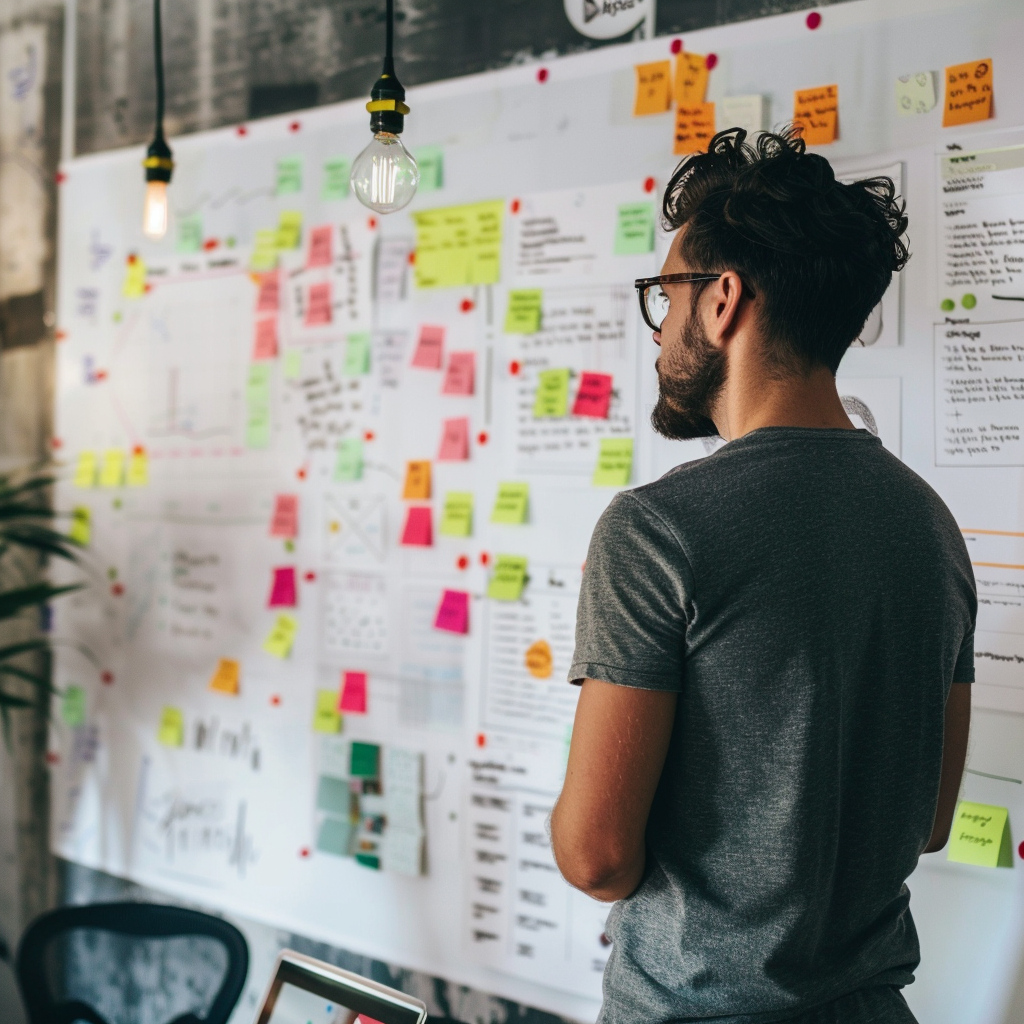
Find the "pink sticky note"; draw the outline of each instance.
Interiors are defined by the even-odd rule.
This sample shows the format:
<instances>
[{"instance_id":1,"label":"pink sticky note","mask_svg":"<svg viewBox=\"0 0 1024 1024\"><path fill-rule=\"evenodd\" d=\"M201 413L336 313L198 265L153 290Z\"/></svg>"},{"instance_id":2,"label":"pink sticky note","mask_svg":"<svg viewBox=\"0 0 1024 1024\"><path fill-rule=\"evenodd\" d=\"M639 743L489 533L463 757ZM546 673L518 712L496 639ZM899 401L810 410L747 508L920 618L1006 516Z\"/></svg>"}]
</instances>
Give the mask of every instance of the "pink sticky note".
<instances>
[{"instance_id":1,"label":"pink sticky note","mask_svg":"<svg viewBox=\"0 0 1024 1024\"><path fill-rule=\"evenodd\" d=\"M359 1014L356 1019L359 1024L380 1024L382 1023L364 1014Z\"/></svg>"},{"instance_id":2,"label":"pink sticky note","mask_svg":"<svg viewBox=\"0 0 1024 1024\"><path fill-rule=\"evenodd\" d=\"M308 292L308 301L305 313L304 326L318 326L332 323L331 285L328 281L310 285Z\"/></svg>"},{"instance_id":3,"label":"pink sticky note","mask_svg":"<svg viewBox=\"0 0 1024 1024\"><path fill-rule=\"evenodd\" d=\"M252 359L257 360L263 360L276 358L278 353L277 316L271 316L258 319L255 326L255 336Z\"/></svg>"},{"instance_id":4,"label":"pink sticky note","mask_svg":"<svg viewBox=\"0 0 1024 1024\"><path fill-rule=\"evenodd\" d=\"M275 505L270 528L270 535L275 537L294 538L298 531L298 496L289 494L278 494L275 500Z\"/></svg>"},{"instance_id":5,"label":"pink sticky note","mask_svg":"<svg viewBox=\"0 0 1024 1024\"><path fill-rule=\"evenodd\" d=\"M325 225L312 228L309 238L309 244L307 262L307 267L329 266L332 261L332 247L333 225Z\"/></svg>"},{"instance_id":6,"label":"pink sticky note","mask_svg":"<svg viewBox=\"0 0 1024 1024\"><path fill-rule=\"evenodd\" d=\"M438 326L422 325L420 331L417 346L412 361L412 366L430 369L440 369L442 365L442 356L445 331L444 327Z\"/></svg>"},{"instance_id":7,"label":"pink sticky note","mask_svg":"<svg viewBox=\"0 0 1024 1024\"><path fill-rule=\"evenodd\" d=\"M271 591L268 601L268 607L295 607L297 602L296 579L296 572L293 566L274 568Z\"/></svg>"},{"instance_id":8,"label":"pink sticky note","mask_svg":"<svg viewBox=\"0 0 1024 1024\"><path fill-rule=\"evenodd\" d=\"M583 372L578 390L572 410L572 415L600 418L607 418L610 404L613 381L612 375L589 372Z\"/></svg>"},{"instance_id":9,"label":"pink sticky note","mask_svg":"<svg viewBox=\"0 0 1024 1024\"><path fill-rule=\"evenodd\" d=\"M454 352L450 354L442 388L442 394L459 395L473 395L475 387L475 353L471 351L464 352Z\"/></svg>"},{"instance_id":10,"label":"pink sticky note","mask_svg":"<svg viewBox=\"0 0 1024 1024\"><path fill-rule=\"evenodd\" d=\"M433 628L461 634L468 634L469 624L469 592L444 590L435 618Z\"/></svg>"},{"instance_id":11,"label":"pink sticky note","mask_svg":"<svg viewBox=\"0 0 1024 1024\"><path fill-rule=\"evenodd\" d=\"M405 546L432 546L432 520L430 507L420 506L413 506L408 509L407 516L400 543Z\"/></svg>"},{"instance_id":12,"label":"pink sticky note","mask_svg":"<svg viewBox=\"0 0 1024 1024\"><path fill-rule=\"evenodd\" d=\"M280 280L278 271L264 272L257 275L258 281L257 313L264 313L277 312L280 307Z\"/></svg>"},{"instance_id":13,"label":"pink sticky note","mask_svg":"<svg viewBox=\"0 0 1024 1024\"><path fill-rule=\"evenodd\" d=\"M342 690L338 706L339 711L351 713L365 714L367 710L367 674L363 672L345 671L343 675Z\"/></svg>"},{"instance_id":14,"label":"pink sticky note","mask_svg":"<svg viewBox=\"0 0 1024 1024\"><path fill-rule=\"evenodd\" d=\"M466 416L444 420L439 452L437 457L439 461L460 461L469 459L469 420Z\"/></svg>"}]
</instances>

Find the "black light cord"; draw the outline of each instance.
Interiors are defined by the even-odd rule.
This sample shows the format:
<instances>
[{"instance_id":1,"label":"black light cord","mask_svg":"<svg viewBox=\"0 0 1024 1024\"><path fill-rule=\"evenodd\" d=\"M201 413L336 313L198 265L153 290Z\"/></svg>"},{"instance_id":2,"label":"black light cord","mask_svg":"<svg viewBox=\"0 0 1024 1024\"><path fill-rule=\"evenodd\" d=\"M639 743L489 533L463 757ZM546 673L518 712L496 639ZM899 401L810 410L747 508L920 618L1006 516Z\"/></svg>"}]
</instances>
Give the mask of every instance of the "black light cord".
<instances>
[{"instance_id":1,"label":"black light cord","mask_svg":"<svg viewBox=\"0 0 1024 1024\"><path fill-rule=\"evenodd\" d=\"M154 0L154 49L156 92L156 127L157 137L162 137L164 132L164 120L165 96L162 37L161 0Z\"/></svg>"},{"instance_id":2,"label":"black light cord","mask_svg":"<svg viewBox=\"0 0 1024 1024\"><path fill-rule=\"evenodd\" d=\"M392 63L393 53L393 23L394 17L393 0L386 0L386 53L385 58L387 63Z\"/></svg>"}]
</instances>

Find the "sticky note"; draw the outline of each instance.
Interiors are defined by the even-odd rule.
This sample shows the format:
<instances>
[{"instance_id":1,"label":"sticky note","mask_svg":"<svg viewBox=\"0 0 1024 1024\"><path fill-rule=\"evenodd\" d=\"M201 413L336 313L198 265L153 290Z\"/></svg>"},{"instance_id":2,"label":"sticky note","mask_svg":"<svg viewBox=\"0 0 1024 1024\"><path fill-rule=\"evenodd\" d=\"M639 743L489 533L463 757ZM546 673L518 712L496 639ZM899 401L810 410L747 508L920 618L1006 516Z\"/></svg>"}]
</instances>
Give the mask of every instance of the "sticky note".
<instances>
[{"instance_id":1,"label":"sticky note","mask_svg":"<svg viewBox=\"0 0 1024 1024\"><path fill-rule=\"evenodd\" d=\"M965 801L958 804L951 830L947 860L987 867L1012 867L1011 843L1007 808Z\"/></svg>"},{"instance_id":2,"label":"sticky note","mask_svg":"<svg viewBox=\"0 0 1024 1024\"><path fill-rule=\"evenodd\" d=\"M991 58L947 67L944 73L945 83L945 97L943 115L943 126L947 127L982 121L992 117L993 78L993 66Z\"/></svg>"},{"instance_id":3,"label":"sticky note","mask_svg":"<svg viewBox=\"0 0 1024 1024\"><path fill-rule=\"evenodd\" d=\"M606 419L608 415L613 385L612 375L590 372L583 372L572 410L572 415Z\"/></svg>"},{"instance_id":4,"label":"sticky note","mask_svg":"<svg viewBox=\"0 0 1024 1024\"><path fill-rule=\"evenodd\" d=\"M487 596L493 599L507 601L517 601L520 597L526 582L527 558L519 556L497 555L494 571L488 585Z\"/></svg>"},{"instance_id":5,"label":"sticky note","mask_svg":"<svg viewBox=\"0 0 1024 1024\"><path fill-rule=\"evenodd\" d=\"M361 332L347 335L346 346L343 368L343 373L347 375L366 375L370 369L370 355L371 337L369 333Z\"/></svg>"},{"instance_id":6,"label":"sticky note","mask_svg":"<svg viewBox=\"0 0 1024 1024\"><path fill-rule=\"evenodd\" d=\"M677 105L692 106L704 103L709 76L706 55L683 51L676 55L674 85L674 97Z\"/></svg>"},{"instance_id":7,"label":"sticky note","mask_svg":"<svg viewBox=\"0 0 1024 1024\"><path fill-rule=\"evenodd\" d=\"M466 205L434 209L413 214L416 230L415 282L418 288L436 288L497 283L500 279L500 268L505 200L490 200Z\"/></svg>"},{"instance_id":8,"label":"sticky note","mask_svg":"<svg viewBox=\"0 0 1024 1024\"><path fill-rule=\"evenodd\" d=\"M511 334L535 334L539 329L541 321L543 294L541 289L521 289L509 291L508 304L503 332Z\"/></svg>"},{"instance_id":9,"label":"sticky note","mask_svg":"<svg viewBox=\"0 0 1024 1024\"><path fill-rule=\"evenodd\" d=\"M411 365L417 367L428 369L440 369L442 365L443 345L445 333L445 328L440 326L422 325L420 330Z\"/></svg>"},{"instance_id":10,"label":"sticky note","mask_svg":"<svg viewBox=\"0 0 1024 1024\"><path fill-rule=\"evenodd\" d=\"M275 191L278 196L298 193L302 190L303 168L303 159L301 155L297 155L278 159L276 167L276 182Z\"/></svg>"},{"instance_id":11,"label":"sticky note","mask_svg":"<svg viewBox=\"0 0 1024 1024\"><path fill-rule=\"evenodd\" d=\"M599 486L627 486L631 478L633 454L633 438L602 438L597 462L592 479L593 484Z\"/></svg>"},{"instance_id":12,"label":"sticky note","mask_svg":"<svg viewBox=\"0 0 1024 1024\"><path fill-rule=\"evenodd\" d=\"M332 307L331 286L330 282L319 282L310 285L307 294L307 300L304 318L304 325L308 327L326 325L332 323Z\"/></svg>"},{"instance_id":13,"label":"sticky note","mask_svg":"<svg viewBox=\"0 0 1024 1024\"><path fill-rule=\"evenodd\" d=\"M421 194L443 188L443 150L437 146L423 146L413 151L413 156L416 161L420 171L420 179L416 191Z\"/></svg>"},{"instance_id":14,"label":"sticky note","mask_svg":"<svg viewBox=\"0 0 1024 1024\"><path fill-rule=\"evenodd\" d=\"M271 421L269 408L259 405L250 405L246 414L245 444L247 448L256 450L268 448L270 443Z\"/></svg>"},{"instance_id":15,"label":"sticky note","mask_svg":"<svg viewBox=\"0 0 1024 1024\"><path fill-rule=\"evenodd\" d=\"M202 217L199 212L189 214L179 215L177 219L177 233L176 250L180 253L197 253L202 250L203 232Z\"/></svg>"},{"instance_id":16,"label":"sticky note","mask_svg":"<svg viewBox=\"0 0 1024 1024\"><path fill-rule=\"evenodd\" d=\"M827 85L819 87L797 90L794 94L794 107L793 122L801 130L801 134L807 145L824 145L833 143L838 138L838 85Z\"/></svg>"},{"instance_id":17,"label":"sticky note","mask_svg":"<svg viewBox=\"0 0 1024 1024\"><path fill-rule=\"evenodd\" d=\"M469 630L469 593L463 591L447 590L443 592L433 624L435 629L461 634L466 634Z\"/></svg>"},{"instance_id":18,"label":"sticky note","mask_svg":"<svg viewBox=\"0 0 1024 1024\"><path fill-rule=\"evenodd\" d=\"M309 235L309 242L307 258L307 268L329 266L333 257L333 226L328 224L312 228Z\"/></svg>"},{"instance_id":19,"label":"sticky note","mask_svg":"<svg viewBox=\"0 0 1024 1024\"><path fill-rule=\"evenodd\" d=\"M452 491L446 492L439 529L440 534L448 536L467 537L471 535L472 527L472 517L474 500L472 492L459 492Z\"/></svg>"},{"instance_id":20,"label":"sticky note","mask_svg":"<svg viewBox=\"0 0 1024 1024\"><path fill-rule=\"evenodd\" d=\"M321 822L317 835L316 844L317 851L337 856L347 856L351 855L352 825L348 818L340 818L325 816Z\"/></svg>"},{"instance_id":21,"label":"sticky note","mask_svg":"<svg viewBox=\"0 0 1024 1024\"><path fill-rule=\"evenodd\" d=\"M255 362L250 365L246 382L246 445L254 450L269 447L271 426L270 409L271 394L270 387L270 364L266 362Z\"/></svg>"},{"instance_id":22,"label":"sticky note","mask_svg":"<svg viewBox=\"0 0 1024 1024\"><path fill-rule=\"evenodd\" d=\"M133 299L142 297L146 290L146 262L136 254L128 257L126 264L125 276L122 285L122 297Z\"/></svg>"},{"instance_id":23,"label":"sticky note","mask_svg":"<svg viewBox=\"0 0 1024 1024\"><path fill-rule=\"evenodd\" d=\"M61 717L65 724L73 728L84 725L86 715L85 692L83 687L76 685L71 685L66 688L61 697Z\"/></svg>"},{"instance_id":24,"label":"sticky note","mask_svg":"<svg viewBox=\"0 0 1024 1024\"><path fill-rule=\"evenodd\" d=\"M379 777L380 747L374 744L357 741L353 741L351 745L350 758L350 776L354 778L375 778Z\"/></svg>"},{"instance_id":25,"label":"sticky note","mask_svg":"<svg viewBox=\"0 0 1024 1024\"><path fill-rule=\"evenodd\" d=\"M74 486L81 488L91 488L96 485L97 469L97 460L96 453L91 450L85 450L80 452L78 456L73 480Z\"/></svg>"},{"instance_id":26,"label":"sticky note","mask_svg":"<svg viewBox=\"0 0 1024 1024\"><path fill-rule=\"evenodd\" d=\"M293 566L272 568L272 582L270 594L268 598L268 607L295 607L297 603L296 571Z\"/></svg>"},{"instance_id":27,"label":"sticky note","mask_svg":"<svg viewBox=\"0 0 1024 1024\"><path fill-rule=\"evenodd\" d=\"M524 660L525 667L532 676L543 679L550 678L553 672L553 655L551 647L547 640L541 639L534 643L527 649Z\"/></svg>"},{"instance_id":28,"label":"sticky note","mask_svg":"<svg viewBox=\"0 0 1024 1024\"><path fill-rule=\"evenodd\" d=\"M677 107L675 124L673 152L676 155L686 155L705 151L715 133L715 104L708 102L692 105L681 105Z\"/></svg>"},{"instance_id":29,"label":"sticky note","mask_svg":"<svg viewBox=\"0 0 1024 1024\"><path fill-rule=\"evenodd\" d=\"M279 252L279 233L277 229L258 229L255 233L253 248L250 258L249 266L251 270L259 272L268 272L277 267Z\"/></svg>"},{"instance_id":30,"label":"sticky note","mask_svg":"<svg viewBox=\"0 0 1024 1024\"><path fill-rule=\"evenodd\" d=\"M137 447L129 454L126 476L126 484L130 487L148 486L149 481L149 471L148 452L143 448Z\"/></svg>"},{"instance_id":31,"label":"sticky note","mask_svg":"<svg viewBox=\"0 0 1024 1024\"><path fill-rule=\"evenodd\" d=\"M337 156L325 162L323 172L321 198L326 201L337 201L347 198L350 193L350 180L351 166L348 160Z\"/></svg>"},{"instance_id":32,"label":"sticky note","mask_svg":"<svg viewBox=\"0 0 1024 1024\"><path fill-rule=\"evenodd\" d=\"M363 474L363 442L361 438L355 437L349 437L340 439L338 444L333 479L340 482L351 482L361 479Z\"/></svg>"},{"instance_id":33,"label":"sticky note","mask_svg":"<svg viewBox=\"0 0 1024 1024\"><path fill-rule=\"evenodd\" d=\"M429 460L416 460L407 462L407 467L402 496L404 500L429 500L431 496L431 465Z\"/></svg>"},{"instance_id":34,"label":"sticky note","mask_svg":"<svg viewBox=\"0 0 1024 1024\"><path fill-rule=\"evenodd\" d=\"M752 141L751 137L764 130L764 97L760 94L742 95L725 97L718 101L716 106L717 122L717 130L721 131L736 127L744 129L748 136L748 141Z\"/></svg>"},{"instance_id":35,"label":"sticky note","mask_svg":"<svg viewBox=\"0 0 1024 1024\"><path fill-rule=\"evenodd\" d=\"M79 505L74 507L71 514L71 522L68 535L73 542L83 547L88 546L91 540L91 511L88 507Z\"/></svg>"},{"instance_id":36,"label":"sticky note","mask_svg":"<svg viewBox=\"0 0 1024 1024\"><path fill-rule=\"evenodd\" d=\"M301 230L304 217L300 211L287 210L280 212L277 231L277 248L282 249L298 249L301 242Z\"/></svg>"},{"instance_id":37,"label":"sticky note","mask_svg":"<svg viewBox=\"0 0 1024 1024\"><path fill-rule=\"evenodd\" d=\"M263 644L263 650L277 658L283 659L287 657L291 650L298 630L298 621L292 616L282 612L277 617L271 630Z\"/></svg>"},{"instance_id":38,"label":"sticky note","mask_svg":"<svg viewBox=\"0 0 1024 1024\"><path fill-rule=\"evenodd\" d=\"M109 449L104 452L99 477L99 486L105 488L116 488L122 486L124 481L125 453L119 449Z\"/></svg>"},{"instance_id":39,"label":"sticky note","mask_svg":"<svg viewBox=\"0 0 1024 1024\"><path fill-rule=\"evenodd\" d=\"M529 493L529 483L505 482L499 484L498 492L491 516L491 522L495 523L519 525L525 523L527 516Z\"/></svg>"},{"instance_id":40,"label":"sticky note","mask_svg":"<svg viewBox=\"0 0 1024 1024\"><path fill-rule=\"evenodd\" d=\"M253 360L263 360L277 358L278 350L277 317L273 316L258 318L255 323L255 335L252 356Z\"/></svg>"},{"instance_id":41,"label":"sticky note","mask_svg":"<svg viewBox=\"0 0 1024 1024\"><path fill-rule=\"evenodd\" d=\"M442 387L442 394L453 395L473 395L475 390L475 353L471 351L450 353Z\"/></svg>"},{"instance_id":42,"label":"sticky note","mask_svg":"<svg viewBox=\"0 0 1024 1024\"><path fill-rule=\"evenodd\" d=\"M615 255L633 255L654 252L655 228L655 213L654 204L650 202L621 204L618 207L613 251Z\"/></svg>"},{"instance_id":43,"label":"sticky note","mask_svg":"<svg viewBox=\"0 0 1024 1024\"><path fill-rule=\"evenodd\" d=\"M469 420L466 416L443 420L441 441L437 458L441 461L460 461L469 459Z\"/></svg>"},{"instance_id":44,"label":"sticky note","mask_svg":"<svg viewBox=\"0 0 1024 1024\"><path fill-rule=\"evenodd\" d=\"M349 713L365 714L367 710L367 673L355 671L345 671L343 674L341 694L338 706L341 711Z\"/></svg>"},{"instance_id":45,"label":"sticky note","mask_svg":"<svg viewBox=\"0 0 1024 1024\"><path fill-rule=\"evenodd\" d=\"M338 733L341 729L343 718L337 706L337 695L335 691L327 689L317 689L312 727L314 732L323 733Z\"/></svg>"},{"instance_id":46,"label":"sticky note","mask_svg":"<svg viewBox=\"0 0 1024 1024\"><path fill-rule=\"evenodd\" d=\"M914 74L899 76L895 82L895 91L896 111L901 116L910 116L929 112L935 107L937 100L933 75L929 70Z\"/></svg>"},{"instance_id":47,"label":"sticky note","mask_svg":"<svg viewBox=\"0 0 1024 1024\"><path fill-rule=\"evenodd\" d=\"M671 104L671 61L665 60L633 66L636 78L633 113L633 117L666 112Z\"/></svg>"},{"instance_id":48,"label":"sticky note","mask_svg":"<svg viewBox=\"0 0 1024 1024\"><path fill-rule=\"evenodd\" d=\"M296 379L300 377L302 373L302 351L299 349L291 349L285 352L282 367L283 376L287 379Z\"/></svg>"},{"instance_id":49,"label":"sticky note","mask_svg":"<svg viewBox=\"0 0 1024 1024\"><path fill-rule=\"evenodd\" d=\"M299 499L297 494L277 494L275 498L275 502L270 525L270 536L286 538L293 538L297 536L298 530Z\"/></svg>"},{"instance_id":50,"label":"sticky note","mask_svg":"<svg viewBox=\"0 0 1024 1024\"><path fill-rule=\"evenodd\" d=\"M407 511L406 520L401 537L400 544L404 546L432 546L432 523L431 508L424 506L410 506Z\"/></svg>"},{"instance_id":51,"label":"sticky note","mask_svg":"<svg viewBox=\"0 0 1024 1024\"><path fill-rule=\"evenodd\" d=\"M540 370L533 409L533 417L538 418L555 418L564 417L568 411L568 396L570 377L570 370L566 368Z\"/></svg>"},{"instance_id":52,"label":"sticky note","mask_svg":"<svg viewBox=\"0 0 1024 1024\"><path fill-rule=\"evenodd\" d=\"M220 658L208 685L209 689L215 691L233 695L238 695L240 687L240 664L236 659Z\"/></svg>"},{"instance_id":53,"label":"sticky note","mask_svg":"<svg viewBox=\"0 0 1024 1024\"><path fill-rule=\"evenodd\" d=\"M348 780L327 775L322 775L318 777L316 803L317 810L323 811L348 817L351 805L351 788Z\"/></svg>"},{"instance_id":54,"label":"sticky note","mask_svg":"<svg viewBox=\"0 0 1024 1024\"><path fill-rule=\"evenodd\" d=\"M158 728L158 741L162 744L168 746L179 747L184 744L184 715L180 708L169 706L164 706Z\"/></svg>"}]
</instances>

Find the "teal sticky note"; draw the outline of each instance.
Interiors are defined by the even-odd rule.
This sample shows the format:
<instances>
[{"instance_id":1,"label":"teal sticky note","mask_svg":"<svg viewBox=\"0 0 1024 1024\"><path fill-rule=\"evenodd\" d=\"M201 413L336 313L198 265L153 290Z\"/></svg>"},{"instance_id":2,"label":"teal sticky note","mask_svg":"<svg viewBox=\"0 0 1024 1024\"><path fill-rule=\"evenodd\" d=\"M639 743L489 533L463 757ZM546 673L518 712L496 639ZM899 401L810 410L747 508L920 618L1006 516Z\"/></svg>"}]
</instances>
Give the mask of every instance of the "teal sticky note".
<instances>
[{"instance_id":1,"label":"teal sticky note","mask_svg":"<svg viewBox=\"0 0 1024 1024\"><path fill-rule=\"evenodd\" d=\"M417 149L413 152L413 156L416 161L420 171L420 179L417 191L421 193L439 190L444 185L443 164L443 150L437 146L425 146Z\"/></svg>"},{"instance_id":2,"label":"teal sticky note","mask_svg":"<svg viewBox=\"0 0 1024 1024\"><path fill-rule=\"evenodd\" d=\"M349 482L361 479L363 474L363 442L361 438L355 437L346 437L339 441L333 477L335 481L344 482Z\"/></svg>"},{"instance_id":3,"label":"teal sticky note","mask_svg":"<svg viewBox=\"0 0 1024 1024\"><path fill-rule=\"evenodd\" d=\"M324 162L321 197L325 201L337 201L347 198L350 193L350 180L351 166L348 159L337 157Z\"/></svg>"},{"instance_id":4,"label":"teal sticky note","mask_svg":"<svg viewBox=\"0 0 1024 1024\"><path fill-rule=\"evenodd\" d=\"M379 774L380 748L378 745L353 740L351 747L350 762L350 775L354 778L377 778Z\"/></svg>"},{"instance_id":5,"label":"teal sticky note","mask_svg":"<svg viewBox=\"0 0 1024 1024\"><path fill-rule=\"evenodd\" d=\"M350 822L343 818L325 817L321 823L317 836L316 847L318 851L338 856L349 856L352 837L352 828Z\"/></svg>"},{"instance_id":6,"label":"teal sticky note","mask_svg":"<svg viewBox=\"0 0 1024 1024\"><path fill-rule=\"evenodd\" d=\"M635 255L653 252L655 235L655 211L654 204L650 202L639 202L618 205L613 255Z\"/></svg>"},{"instance_id":7,"label":"teal sticky note","mask_svg":"<svg viewBox=\"0 0 1024 1024\"><path fill-rule=\"evenodd\" d=\"M380 871L380 857L374 854L364 853L355 853L355 858L356 862L365 867Z\"/></svg>"},{"instance_id":8,"label":"teal sticky note","mask_svg":"<svg viewBox=\"0 0 1024 1024\"><path fill-rule=\"evenodd\" d=\"M321 775L318 780L316 806L318 810L329 812L347 817L350 811L351 793L348 780L325 775Z\"/></svg>"},{"instance_id":9,"label":"teal sticky note","mask_svg":"<svg viewBox=\"0 0 1024 1024\"><path fill-rule=\"evenodd\" d=\"M276 166L276 194L280 196L298 193L302 190L303 178L303 158L300 154L279 159Z\"/></svg>"},{"instance_id":10,"label":"teal sticky note","mask_svg":"<svg viewBox=\"0 0 1024 1024\"><path fill-rule=\"evenodd\" d=\"M203 228L201 215L199 212L180 216L177 221L177 237L176 250L180 253L197 253L201 251L203 240Z\"/></svg>"},{"instance_id":11,"label":"teal sticky note","mask_svg":"<svg viewBox=\"0 0 1024 1024\"><path fill-rule=\"evenodd\" d=\"M82 686L72 685L67 687L62 696L61 705L61 716L66 725L76 727L83 725L85 721L85 692Z\"/></svg>"},{"instance_id":12,"label":"teal sticky note","mask_svg":"<svg viewBox=\"0 0 1024 1024\"><path fill-rule=\"evenodd\" d=\"M356 333L347 335L343 373L347 375L366 375L370 369L370 333Z\"/></svg>"}]
</instances>

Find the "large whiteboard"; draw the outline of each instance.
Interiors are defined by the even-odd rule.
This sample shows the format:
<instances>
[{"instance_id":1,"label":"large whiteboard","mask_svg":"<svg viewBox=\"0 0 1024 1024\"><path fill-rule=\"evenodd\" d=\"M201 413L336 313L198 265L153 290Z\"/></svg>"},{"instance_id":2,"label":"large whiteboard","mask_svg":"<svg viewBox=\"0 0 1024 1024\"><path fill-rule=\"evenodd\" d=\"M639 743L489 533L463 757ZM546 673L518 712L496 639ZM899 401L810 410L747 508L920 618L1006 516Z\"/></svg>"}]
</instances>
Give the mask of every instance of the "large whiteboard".
<instances>
[{"instance_id":1,"label":"large whiteboard","mask_svg":"<svg viewBox=\"0 0 1024 1024\"><path fill-rule=\"evenodd\" d=\"M412 90L407 142L443 150L443 185L420 194L408 212L376 220L353 201L321 198L326 163L355 156L369 139L361 102L176 140L172 230L159 245L142 239L140 151L117 151L68 162L61 188L58 437L70 470L60 503L90 509L89 591L57 606L57 683L84 693L84 721L72 726L54 714L55 853L186 897L586 1021L597 1013L606 908L567 888L554 872L543 824L560 784L576 693L563 682L571 653L575 598L590 531L615 489L590 484L601 438L634 437L633 485L708 451L702 443L674 444L655 438L646 423L655 395L654 352L637 314L631 279L656 272L665 239L652 252L614 255L619 208L653 203L672 168L672 113L633 118L633 64L670 57L667 38L553 60L542 83L531 65ZM718 55L707 98L761 93L776 124L789 120L793 89L838 83L840 139L825 151L844 176L882 169L899 177L908 202L913 259L884 301L872 343L850 351L839 373L850 412L939 490L968 534L982 583L976 722L967 797L1010 807L1012 824L1023 818L1024 736L1024 689L1016 659L1024 653L1022 457L945 450L945 406L959 386L948 330L983 333L970 344L1015 345L1024 324L981 303L944 320L943 158L1024 143L1024 77L1014 53L1023 23L1014 3L866 2L829 7L815 33L799 13L687 35L687 50ZM921 1019L944 1024L1001 1020L1021 955L1019 869L987 872L930 857L910 881L926 959L908 996ZM416 212L494 199L501 216L500 273L495 283L428 289L416 288ZM995 118L964 129L941 129L940 114L896 115L895 77L984 57L995 61ZM339 854L338 810L351 790L352 742L381 746L382 795L364 786L362 814L400 821L379 844L380 871ZM608 419L533 417L539 374L549 369L611 374L614 388ZM258 245L285 211L302 213L300 246L280 256L280 310L259 309ZM147 485L79 488L71 480L82 452L146 452ZM368 713L346 713L340 733L313 732L317 691L338 691L344 671L367 673ZM518 602L485 597L497 555L526 557L529 580ZM543 290L539 332L505 333L509 293L522 288ZM489 516L502 482L529 483L526 523L493 524ZM473 529L467 538L438 533L446 493L473 494ZM467 635L432 628L444 589L470 593ZM443 420L468 418L468 460L438 461ZM298 534L290 545L270 533L276 496L298 495ZM451 353L474 353L473 394L443 393ZM409 507L431 507L432 546L400 545ZM407 461L432 460L431 499L402 499ZM1009 165L984 157L997 203L1024 194ZM297 607L267 608L273 571L295 569ZM339 440L362 439L362 477L336 480ZM286 659L262 648L282 610L299 625ZM240 663L238 696L208 689L221 658ZM276 327L278 355L252 365L259 320ZM327 265L308 267L313 229L327 226L333 251ZM157 738L166 707L180 713L180 746ZM146 267L141 297L123 295L132 254ZM176 252L185 224L217 246ZM333 302L330 324L307 315L327 285ZM292 179L300 156L302 188L277 195L278 170ZM1021 402L1000 405L1002 433L1012 434ZM430 368L437 332L421 328L443 328L441 368Z\"/></svg>"}]
</instances>

